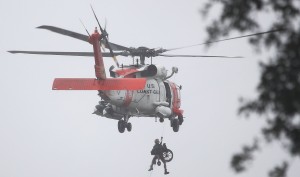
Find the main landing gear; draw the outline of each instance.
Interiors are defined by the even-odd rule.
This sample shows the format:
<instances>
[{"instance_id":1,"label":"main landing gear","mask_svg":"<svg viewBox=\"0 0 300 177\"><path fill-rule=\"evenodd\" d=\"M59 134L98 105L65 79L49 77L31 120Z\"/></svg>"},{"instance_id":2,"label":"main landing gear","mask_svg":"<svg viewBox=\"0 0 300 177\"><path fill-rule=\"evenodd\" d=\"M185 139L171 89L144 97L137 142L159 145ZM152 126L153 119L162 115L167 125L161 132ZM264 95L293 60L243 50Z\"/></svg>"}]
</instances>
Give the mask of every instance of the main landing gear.
<instances>
[{"instance_id":1,"label":"main landing gear","mask_svg":"<svg viewBox=\"0 0 300 177\"><path fill-rule=\"evenodd\" d=\"M122 119L121 118L118 122L118 129L120 133L124 133L125 131L126 128L129 133L132 129L132 125L129 121L128 123L129 117L127 114L125 117L124 115L124 120Z\"/></svg>"}]
</instances>

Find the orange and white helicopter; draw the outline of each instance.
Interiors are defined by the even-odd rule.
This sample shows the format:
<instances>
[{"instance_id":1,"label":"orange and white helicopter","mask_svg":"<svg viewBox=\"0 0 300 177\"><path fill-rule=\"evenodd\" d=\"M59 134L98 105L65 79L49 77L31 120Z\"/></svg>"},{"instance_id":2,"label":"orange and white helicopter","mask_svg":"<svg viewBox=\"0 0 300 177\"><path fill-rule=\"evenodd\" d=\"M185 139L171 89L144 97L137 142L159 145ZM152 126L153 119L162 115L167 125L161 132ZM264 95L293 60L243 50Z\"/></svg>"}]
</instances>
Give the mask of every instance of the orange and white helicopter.
<instances>
[{"instance_id":1,"label":"orange and white helicopter","mask_svg":"<svg viewBox=\"0 0 300 177\"><path fill-rule=\"evenodd\" d=\"M146 47L130 48L109 42L106 30L101 27L93 9L92 9L95 17L98 23L101 35L96 28L91 36L86 29L88 36L60 28L49 26L41 26L36 28L44 29L91 43L93 47L93 52L61 52L39 51L7 51L13 53L52 55L85 56L93 56L95 61L94 67L96 78L55 78L52 89L55 90L97 90L101 100L95 109L94 114L108 118L118 120L118 129L121 134L126 130L130 132L132 129L132 125L129 121L129 117L152 117L159 118L161 123L166 119L170 119L170 124L174 132L178 132L180 126L183 122L183 111L181 108L181 99L180 92L182 87L169 80L178 70L177 66L172 68L172 73L168 74L165 67L152 64L152 57L162 56L163 57L210 57L233 58L242 58L240 57L214 56L194 55L180 55L162 54L165 52L190 47L228 40L274 32L279 30L275 30L227 39L219 40L177 48L169 49L157 48L159 49L151 49ZM139 57L135 64L131 65L123 65L119 66L116 56L124 56ZM112 57L118 67L110 66L109 71L111 78L107 78L102 57ZM101 45L109 49L109 53L101 52ZM145 57L151 58L151 64L145 64Z\"/></svg>"}]
</instances>

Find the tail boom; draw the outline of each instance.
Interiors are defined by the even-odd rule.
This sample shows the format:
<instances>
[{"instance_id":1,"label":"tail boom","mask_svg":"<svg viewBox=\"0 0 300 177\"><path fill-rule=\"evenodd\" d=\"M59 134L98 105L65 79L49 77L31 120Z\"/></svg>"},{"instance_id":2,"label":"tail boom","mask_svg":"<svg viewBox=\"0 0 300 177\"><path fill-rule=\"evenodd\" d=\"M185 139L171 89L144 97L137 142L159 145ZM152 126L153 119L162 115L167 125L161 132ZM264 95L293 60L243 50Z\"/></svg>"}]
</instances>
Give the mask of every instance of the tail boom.
<instances>
[{"instance_id":1,"label":"tail boom","mask_svg":"<svg viewBox=\"0 0 300 177\"><path fill-rule=\"evenodd\" d=\"M144 89L144 87L146 83L146 79L142 78L108 78L104 80L100 80L91 78L56 78L53 83L52 90L139 90Z\"/></svg>"}]
</instances>

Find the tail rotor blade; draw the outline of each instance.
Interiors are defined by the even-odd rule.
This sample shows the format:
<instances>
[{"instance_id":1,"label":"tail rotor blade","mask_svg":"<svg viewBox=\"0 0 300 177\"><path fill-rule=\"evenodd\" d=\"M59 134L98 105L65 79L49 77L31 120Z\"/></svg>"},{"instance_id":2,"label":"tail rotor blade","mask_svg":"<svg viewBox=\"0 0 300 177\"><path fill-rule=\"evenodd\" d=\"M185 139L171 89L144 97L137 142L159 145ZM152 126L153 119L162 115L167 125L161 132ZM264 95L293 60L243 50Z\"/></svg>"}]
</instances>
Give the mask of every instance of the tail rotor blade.
<instances>
[{"instance_id":1,"label":"tail rotor blade","mask_svg":"<svg viewBox=\"0 0 300 177\"><path fill-rule=\"evenodd\" d=\"M105 52L105 45L101 43L101 47L104 52Z\"/></svg>"},{"instance_id":2,"label":"tail rotor blade","mask_svg":"<svg viewBox=\"0 0 300 177\"><path fill-rule=\"evenodd\" d=\"M107 33L107 38L109 41L109 37L107 31L106 32L107 26L107 19L105 18L104 31L106 35Z\"/></svg>"},{"instance_id":3,"label":"tail rotor blade","mask_svg":"<svg viewBox=\"0 0 300 177\"><path fill-rule=\"evenodd\" d=\"M81 19L79 19L85 30L89 37L90 37L90 35L87 29L83 23Z\"/></svg>"}]
</instances>

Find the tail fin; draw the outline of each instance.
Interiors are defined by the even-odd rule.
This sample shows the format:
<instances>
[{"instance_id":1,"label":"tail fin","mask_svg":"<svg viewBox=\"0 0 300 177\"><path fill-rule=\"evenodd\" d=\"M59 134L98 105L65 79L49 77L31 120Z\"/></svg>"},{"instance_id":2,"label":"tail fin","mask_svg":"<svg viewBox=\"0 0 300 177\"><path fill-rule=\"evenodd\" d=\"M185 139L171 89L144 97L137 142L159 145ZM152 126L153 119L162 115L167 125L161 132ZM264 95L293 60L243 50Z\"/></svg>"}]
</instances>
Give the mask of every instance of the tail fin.
<instances>
[{"instance_id":1,"label":"tail fin","mask_svg":"<svg viewBox=\"0 0 300 177\"><path fill-rule=\"evenodd\" d=\"M95 74L97 78L97 79L101 80L105 80L106 78L105 70L104 65L102 54L100 47L99 38L100 40L100 35L97 30L97 28L96 28L93 34L89 37L89 41L93 46L94 55L95 63Z\"/></svg>"}]
</instances>

